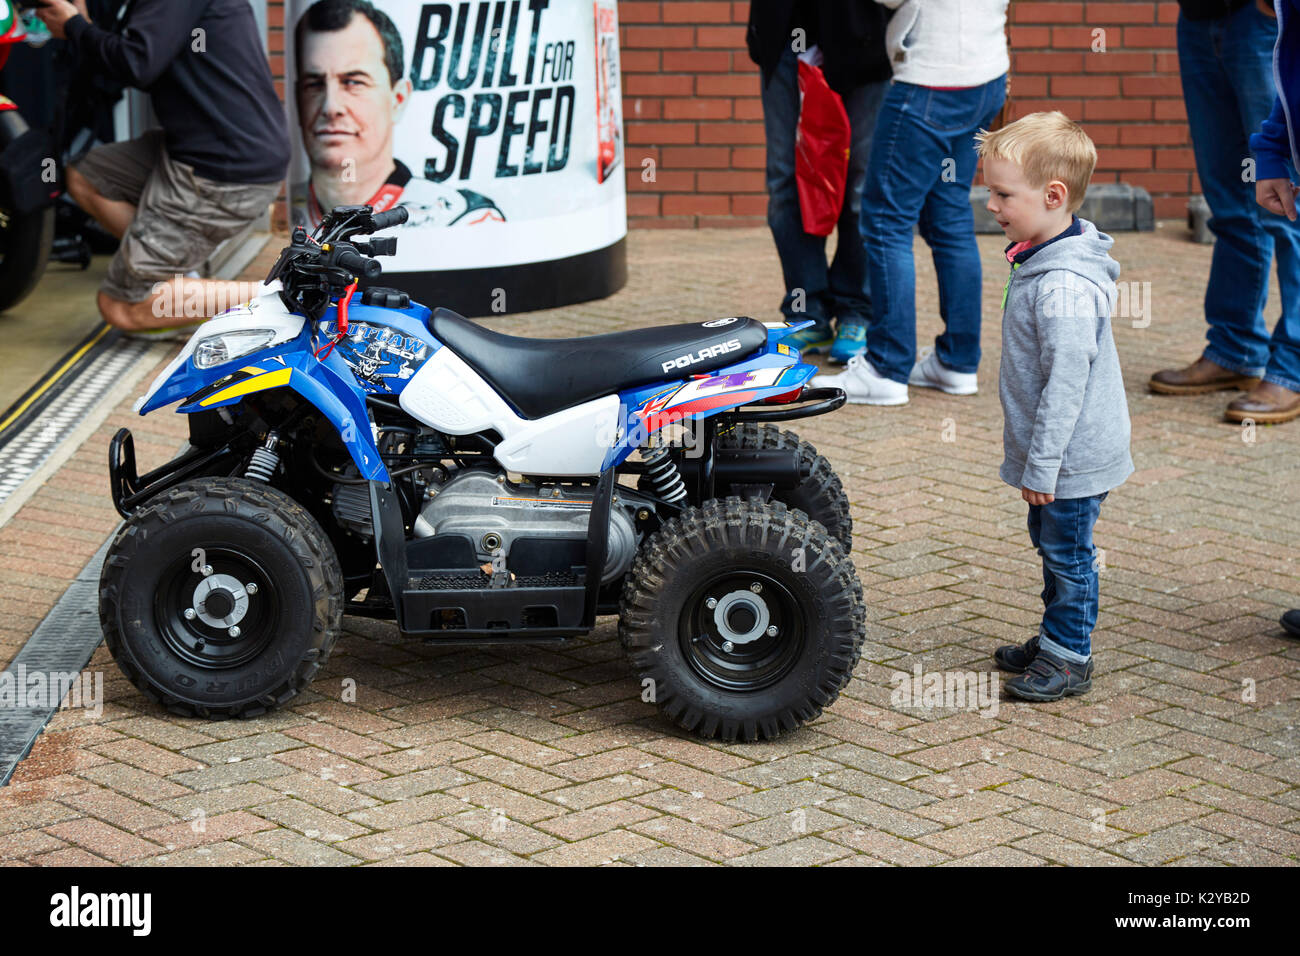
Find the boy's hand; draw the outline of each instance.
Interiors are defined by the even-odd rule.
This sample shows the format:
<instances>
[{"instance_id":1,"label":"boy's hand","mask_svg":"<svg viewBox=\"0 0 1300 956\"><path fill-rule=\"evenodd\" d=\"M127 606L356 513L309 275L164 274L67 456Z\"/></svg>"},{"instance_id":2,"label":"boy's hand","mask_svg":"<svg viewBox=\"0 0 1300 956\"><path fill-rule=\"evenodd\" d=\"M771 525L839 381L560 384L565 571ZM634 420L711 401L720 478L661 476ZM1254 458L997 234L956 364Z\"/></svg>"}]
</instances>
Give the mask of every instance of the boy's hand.
<instances>
[{"instance_id":1,"label":"boy's hand","mask_svg":"<svg viewBox=\"0 0 1300 956\"><path fill-rule=\"evenodd\" d=\"M1021 489L1023 499L1031 505L1046 505L1051 503L1055 500L1053 494L1039 492L1023 487Z\"/></svg>"},{"instance_id":2,"label":"boy's hand","mask_svg":"<svg viewBox=\"0 0 1300 956\"><path fill-rule=\"evenodd\" d=\"M1297 218L1295 197L1300 188L1295 186L1286 178L1259 179L1256 183L1256 195L1257 203L1272 213L1285 216L1294 222Z\"/></svg>"},{"instance_id":3,"label":"boy's hand","mask_svg":"<svg viewBox=\"0 0 1300 956\"><path fill-rule=\"evenodd\" d=\"M1267 0L1256 0L1256 4L1260 12L1270 17L1276 18L1276 13L1273 4Z\"/></svg>"}]
</instances>

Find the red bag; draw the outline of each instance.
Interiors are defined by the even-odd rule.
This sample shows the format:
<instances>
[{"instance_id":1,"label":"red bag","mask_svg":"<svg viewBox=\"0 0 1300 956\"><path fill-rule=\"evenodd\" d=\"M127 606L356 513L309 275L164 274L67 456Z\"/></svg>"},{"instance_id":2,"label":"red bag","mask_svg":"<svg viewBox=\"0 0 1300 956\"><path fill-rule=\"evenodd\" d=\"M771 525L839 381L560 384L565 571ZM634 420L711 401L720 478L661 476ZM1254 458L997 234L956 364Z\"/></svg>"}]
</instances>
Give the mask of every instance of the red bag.
<instances>
[{"instance_id":1,"label":"red bag","mask_svg":"<svg viewBox=\"0 0 1300 956\"><path fill-rule=\"evenodd\" d=\"M845 193L851 138L849 120L841 98L830 88L820 68L800 59L798 65L798 72L801 106L796 138L796 178L804 232L817 236L828 236L834 228L842 210Z\"/></svg>"}]
</instances>

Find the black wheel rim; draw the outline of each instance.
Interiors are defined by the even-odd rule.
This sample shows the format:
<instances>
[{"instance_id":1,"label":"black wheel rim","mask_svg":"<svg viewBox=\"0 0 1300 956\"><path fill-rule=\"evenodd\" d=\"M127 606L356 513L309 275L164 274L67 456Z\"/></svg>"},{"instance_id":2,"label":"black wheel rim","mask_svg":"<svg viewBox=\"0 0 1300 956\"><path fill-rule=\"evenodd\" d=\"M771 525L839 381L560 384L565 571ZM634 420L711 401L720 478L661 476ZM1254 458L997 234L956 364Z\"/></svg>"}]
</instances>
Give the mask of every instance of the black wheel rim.
<instances>
[{"instance_id":1,"label":"black wheel rim","mask_svg":"<svg viewBox=\"0 0 1300 956\"><path fill-rule=\"evenodd\" d=\"M790 672L802 652L806 630L801 606L788 586L769 574L739 569L712 574L692 592L682 609L679 626L679 637L684 656L695 673L705 681L726 691L753 692L774 685Z\"/></svg>"},{"instance_id":2,"label":"black wheel rim","mask_svg":"<svg viewBox=\"0 0 1300 956\"><path fill-rule=\"evenodd\" d=\"M278 589L262 563L242 549L218 545L201 548L209 573L194 570L195 557L190 553L179 556L164 570L155 595L155 618L164 645L175 655L190 664L210 670L224 670L240 666L257 657L271 643L281 624L281 603ZM233 613L238 633L232 634L229 626L214 626L211 615ZM244 588L247 602L241 613L237 608L236 594L225 582L236 582ZM206 600L196 602L195 595L202 593L207 590ZM185 616L187 610L203 611L190 617ZM206 606L196 609L197 602Z\"/></svg>"}]
</instances>

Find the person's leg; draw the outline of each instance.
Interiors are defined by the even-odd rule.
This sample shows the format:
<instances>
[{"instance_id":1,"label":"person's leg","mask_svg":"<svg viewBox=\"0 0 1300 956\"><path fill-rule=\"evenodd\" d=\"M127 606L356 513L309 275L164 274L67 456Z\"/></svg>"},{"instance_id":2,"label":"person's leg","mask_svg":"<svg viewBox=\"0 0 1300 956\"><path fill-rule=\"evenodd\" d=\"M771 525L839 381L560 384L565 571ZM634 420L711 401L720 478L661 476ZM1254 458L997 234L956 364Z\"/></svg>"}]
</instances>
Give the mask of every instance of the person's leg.
<instances>
[{"instance_id":1,"label":"person's leg","mask_svg":"<svg viewBox=\"0 0 1300 956\"><path fill-rule=\"evenodd\" d=\"M138 211L110 264L99 294L100 312L108 323L131 333L190 327L249 298L254 284L187 278L188 273L198 269L219 243L235 234L265 210L279 191L279 183L250 185L218 183L196 176L190 167L169 160L164 150L140 197Z\"/></svg>"},{"instance_id":2,"label":"person's leg","mask_svg":"<svg viewBox=\"0 0 1300 956\"><path fill-rule=\"evenodd\" d=\"M121 239L135 217L141 194L161 154L163 139L161 131L152 130L133 140L102 145L90 151L76 164L66 169L67 192L79 206L116 238Z\"/></svg>"},{"instance_id":3,"label":"person's leg","mask_svg":"<svg viewBox=\"0 0 1300 956\"><path fill-rule=\"evenodd\" d=\"M1054 701L1069 695L1086 693L1090 688L1093 673L1091 635L1097 619L1099 603L1099 577L1095 561L1093 531L1105 493L1088 498L1058 499L1041 507L1041 527L1039 546L1045 569L1052 577L1052 592L1044 616L1036 653L1024 672L1007 683L1004 688L1013 696L1032 701Z\"/></svg>"},{"instance_id":4,"label":"person's leg","mask_svg":"<svg viewBox=\"0 0 1300 956\"><path fill-rule=\"evenodd\" d=\"M878 115L888 84L882 81L859 86L842 97L851 126L851 142L844 200L837 226L837 247L829 272L829 287L833 313L837 321L836 341L831 353L831 361L843 362L865 350L865 324L872 312L865 250L860 231L862 194L873 135Z\"/></svg>"},{"instance_id":5,"label":"person's leg","mask_svg":"<svg viewBox=\"0 0 1300 956\"><path fill-rule=\"evenodd\" d=\"M867 361L879 376L906 386L915 358L915 268L913 256L913 233L928 192L941 175L948 150L946 140L924 124L922 115L930 90L894 80L886 94L874 134L862 199L861 229L866 253L873 314L868 323Z\"/></svg>"},{"instance_id":6,"label":"person's leg","mask_svg":"<svg viewBox=\"0 0 1300 956\"><path fill-rule=\"evenodd\" d=\"M950 175L942 176L927 195L920 219L920 233L931 249L938 283L940 313L945 329L935 340L935 356L945 369L959 374L976 374L981 356L981 297L971 292L982 288L982 271L969 193L978 161L973 133L989 125L1000 110L1005 97L1005 77L1001 77L977 91L954 91L947 96L952 102L942 107L935 102L935 113L946 124L960 124L958 131L949 138Z\"/></svg>"},{"instance_id":7,"label":"person's leg","mask_svg":"<svg viewBox=\"0 0 1300 956\"><path fill-rule=\"evenodd\" d=\"M1093 531L1104 495L1084 498L1058 499L1042 507L1042 528L1039 548L1045 567L1052 574L1053 592L1045 609L1040 647L1067 661L1082 664L1091 658L1091 634L1097 619L1099 604L1099 580L1093 536Z\"/></svg>"},{"instance_id":8,"label":"person's leg","mask_svg":"<svg viewBox=\"0 0 1300 956\"><path fill-rule=\"evenodd\" d=\"M1268 212L1254 204L1254 212L1263 229L1272 241L1278 272L1281 312L1270 339L1268 357L1263 380L1293 392L1300 392L1300 223ZM1248 4L1230 17L1230 29L1225 44L1225 58L1246 135L1255 132L1271 110L1275 94L1272 59L1277 30L1276 20L1263 14L1253 4Z\"/></svg>"},{"instance_id":9,"label":"person's leg","mask_svg":"<svg viewBox=\"0 0 1300 956\"><path fill-rule=\"evenodd\" d=\"M74 167L69 167L66 172L67 191L77 205L100 224L104 229L116 238L121 239L136 214L137 208L135 204L122 200L113 200L101 194L90 181Z\"/></svg>"},{"instance_id":10,"label":"person's leg","mask_svg":"<svg viewBox=\"0 0 1300 956\"><path fill-rule=\"evenodd\" d=\"M1268 337L1263 315L1274 240L1260 222L1267 214L1257 206L1243 160L1250 157L1247 126L1233 82L1231 63L1225 56L1231 24L1223 20L1191 21L1180 15L1177 34L1181 78L1198 176L1212 215L1209 226L1216 238L1204 303L1208 328L1204 358L1241 376L1259 376L1268 362Z\"/></svg>"},{"instance_id":11,"label":"person's leg","mask_svg":"<svg viewBox=\"0 0 1300 956\"><path fill-rule=\"evenodd\" d=\"M827 299L828 277L824 237L810 236L803 228L796 178L795 142L800 110L797 58L792 49L787 48L761 96L766 142L766 178L769 197L767 218L781 264L786 290L780 309L790 322L812 320L819 325L797 334L800 347L822 340L824 348L830 335L830 313Z\"/></svg>"}]
</instances>

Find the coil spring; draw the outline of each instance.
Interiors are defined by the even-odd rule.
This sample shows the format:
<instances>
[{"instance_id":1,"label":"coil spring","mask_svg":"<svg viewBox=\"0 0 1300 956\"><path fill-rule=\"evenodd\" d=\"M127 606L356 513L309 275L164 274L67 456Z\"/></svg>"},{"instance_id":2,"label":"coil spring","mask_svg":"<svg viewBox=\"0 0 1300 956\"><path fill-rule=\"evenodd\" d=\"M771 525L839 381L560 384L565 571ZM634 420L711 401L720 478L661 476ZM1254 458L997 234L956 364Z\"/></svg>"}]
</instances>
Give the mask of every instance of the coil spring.
<instances>
[{"instance_id":1,"label":"coil spring","mask_svg":"<svg viewBox=\"0 0 1300 956\"><path fill-rule=\"evenodd\" d=\"M274 448L279 438L272 433L265 446L255 449L250 457L249 463L244 474L244 478L259 480L268 484L279 464L280 459Z\"/></svg>"},{"instance_id":2,"label":"coil spring","mask_svg":"<svg viewBox=\"0 0 1300 956\"><path fill-rule=\"evenodd\" d=\"M641 450L646 467L646 474L659 497L670 503L676 503L688 497L685 483L676 464L673 460L667 447L659 445Z\"/></svg>"}]
</instances>

